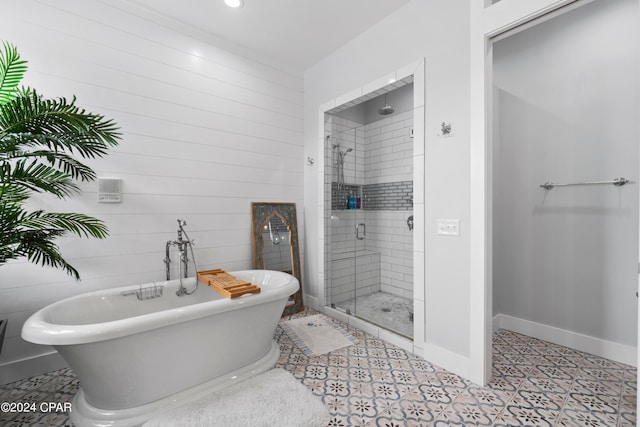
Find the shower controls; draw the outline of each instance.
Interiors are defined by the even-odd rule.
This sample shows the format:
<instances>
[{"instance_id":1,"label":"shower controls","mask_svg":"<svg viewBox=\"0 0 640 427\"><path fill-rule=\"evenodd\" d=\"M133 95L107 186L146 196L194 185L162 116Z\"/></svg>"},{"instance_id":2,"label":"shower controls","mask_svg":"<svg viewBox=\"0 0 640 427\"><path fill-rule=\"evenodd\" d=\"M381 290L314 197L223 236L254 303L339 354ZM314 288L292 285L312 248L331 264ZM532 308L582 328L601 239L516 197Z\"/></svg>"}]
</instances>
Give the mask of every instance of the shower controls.
<instances>
[{"instance_id":1,"label":"shower controls","mask_svg":"<svg viewBox=\"0 0 640 427\"><path fill-rule=\"evenodd\" d=\"M455 236L460 236L459 223L459 219L437 219L437 235Z\"/></svg>"}]
</instances>

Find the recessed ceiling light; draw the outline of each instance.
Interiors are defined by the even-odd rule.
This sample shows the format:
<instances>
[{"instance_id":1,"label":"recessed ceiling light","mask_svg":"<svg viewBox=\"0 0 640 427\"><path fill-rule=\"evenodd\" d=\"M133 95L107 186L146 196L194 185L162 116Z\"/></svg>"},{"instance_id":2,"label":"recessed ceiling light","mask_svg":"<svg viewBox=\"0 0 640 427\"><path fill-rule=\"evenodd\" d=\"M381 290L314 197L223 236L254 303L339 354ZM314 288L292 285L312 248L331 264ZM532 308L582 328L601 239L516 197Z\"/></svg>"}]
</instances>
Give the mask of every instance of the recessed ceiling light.
<instances>
[{"instance_id":1,"label":"recessed ceiling light","mask_svg":"<svg viewBox=\"0 0 640 427\"><path fill-rule=\"evenodd\" d=\"M244 1L242 0L224 0L226 5L233 8L239 8L243 7L244 3Z\"/></svg>"}]
</instances>

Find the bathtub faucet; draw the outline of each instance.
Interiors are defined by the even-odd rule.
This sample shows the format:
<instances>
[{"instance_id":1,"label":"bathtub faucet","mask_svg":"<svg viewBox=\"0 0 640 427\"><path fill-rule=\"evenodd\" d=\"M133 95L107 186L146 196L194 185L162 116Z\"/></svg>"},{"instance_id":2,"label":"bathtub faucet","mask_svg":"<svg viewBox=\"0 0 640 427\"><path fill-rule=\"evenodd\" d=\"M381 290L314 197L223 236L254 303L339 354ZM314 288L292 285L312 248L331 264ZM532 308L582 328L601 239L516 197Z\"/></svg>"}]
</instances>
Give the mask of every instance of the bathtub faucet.
<instances>
[{"instance_id":1,"label":"bathtub faucet","mask_svg":"<svg viewBox=\"0 0 640 427\"><path fill-rule=\"evenodd\" d=\"M180 263L180 277L188 278L188 260L189 262L187 248L192 246L195 241L182 237L187 235L183 227L187 225L185 220L178 219L178 228L177 232L178 236L177 240L170 240L166 242L165 251L165 257L164 261L166 266L166 276L167 280L171 280L170 273L170 265L171 261L170 256L170 249L173 245L178 248Z\"/></svg>"},{"instance_id":2,"label":"bathtub faucet","mask_svg":"<svg viewBox=\"0 0 640 427\"><path fill-rule=\"evenodd\" d=\"M186 278L188 277L188 264L189 260L187 248L189 248L193 254L193 248L194 240L189 239L184 227L186 225L186 221L178 218L178 228L177 232L178 236L177 240L170 240L166 242L165 249L165 258L164 260L166 272L166 279L171 281L170 265L171 261L170 256L170 249L173 245L178 248L180 265L179 274L179 279ZM187 294L191 294L181 285L178 290L176 295L180 296Z\"/></svg>"}]
</instances>

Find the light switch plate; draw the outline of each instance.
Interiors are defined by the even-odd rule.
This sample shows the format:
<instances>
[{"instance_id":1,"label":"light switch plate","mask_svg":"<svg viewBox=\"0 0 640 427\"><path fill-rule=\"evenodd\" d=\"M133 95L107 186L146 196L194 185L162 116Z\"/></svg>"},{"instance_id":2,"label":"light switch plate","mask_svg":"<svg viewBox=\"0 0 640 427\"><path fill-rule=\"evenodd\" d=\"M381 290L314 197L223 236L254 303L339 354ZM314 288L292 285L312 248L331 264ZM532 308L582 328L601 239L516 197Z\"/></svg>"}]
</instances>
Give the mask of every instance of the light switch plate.
<instances>
[{"instance_id":1,"label":"light switch plate","mask_svg":"<svg viewBox=\"0 0 640 427\"><path fill-rule=\"evenodd\" d=\"M437 219L437 235L455 236L459 236L460 234L459 219Z\"/></svg>"}]
</instances>

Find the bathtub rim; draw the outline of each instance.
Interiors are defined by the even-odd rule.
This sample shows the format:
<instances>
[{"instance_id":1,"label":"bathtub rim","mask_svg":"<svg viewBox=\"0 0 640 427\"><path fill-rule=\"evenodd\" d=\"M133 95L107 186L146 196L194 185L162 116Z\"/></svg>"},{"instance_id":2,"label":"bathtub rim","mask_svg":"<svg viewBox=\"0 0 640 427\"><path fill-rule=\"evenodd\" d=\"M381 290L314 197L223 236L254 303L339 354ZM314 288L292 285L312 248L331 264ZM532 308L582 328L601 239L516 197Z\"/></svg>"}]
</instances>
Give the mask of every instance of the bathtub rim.
<instances>
[{"instance_id":1,"label":"bathtub rim","mask_svg":"<svg viewBox=\"0 0 640 427\"><path fill-rule=\"evenodd\" d=\"M221 313L274 301L290 295L297 291L300 285L296 277L284 272L269 270L241 270L228 273L239 276L245 276L257 273L265 277L269 274L288 278L285 284L272 289L264 289L258 294L248 294L234 299L224 298L169 309L132 317L105 322L88 324L71 325L55 324L44 319L49 312L74 301L89 297L119 294L124 291L138 289L140 285L131 285L88 292L61 300L46 306L29 317L22 327L21 336L24 340L36 344L58 346L93 343L126 336L205 317L209 315ZM156 282L163 285L170 290L179 286L179 280ZM212 312L212 306L217 307ZM200 286L207 286L201 282Z\"/></svg>"}]
</instances>

